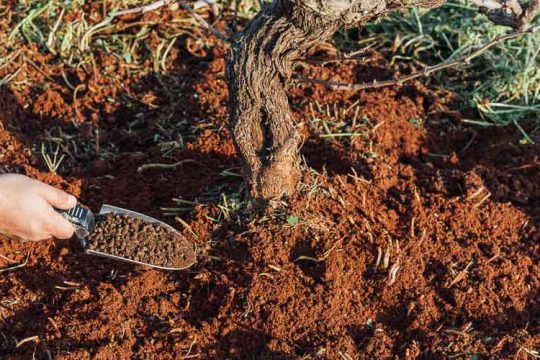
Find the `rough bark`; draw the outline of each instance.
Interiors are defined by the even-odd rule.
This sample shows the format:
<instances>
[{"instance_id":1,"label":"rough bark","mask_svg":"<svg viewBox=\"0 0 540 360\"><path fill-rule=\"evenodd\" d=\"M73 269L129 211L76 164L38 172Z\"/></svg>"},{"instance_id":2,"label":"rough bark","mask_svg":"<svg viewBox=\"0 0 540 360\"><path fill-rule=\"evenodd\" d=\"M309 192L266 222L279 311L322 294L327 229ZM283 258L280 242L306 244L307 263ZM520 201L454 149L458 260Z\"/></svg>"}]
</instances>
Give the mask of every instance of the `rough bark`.
<instances>
[{"instance_id":1,"label":"rough bark","mask_svg":"<svg viewBox=\"0 0 540 360\"><path fill-rule=\"evenodd\" d=\"M357 25L376 19L399 7L423 6L428 7L439 5L443 1L433 0L407 1L396 3L374 0L276 0L267 6L245 27L244 31L233 38L227 59L227 73L229 89L229 101L230 123L235 141L245 164L245 172L253 197L257 199L270 199L294 193L300 177L299 156L300 136L295 128L285 89L297 60L303 58L308 50L316 45L329 39L340 27Z\"/></svg>"}]
</instances>

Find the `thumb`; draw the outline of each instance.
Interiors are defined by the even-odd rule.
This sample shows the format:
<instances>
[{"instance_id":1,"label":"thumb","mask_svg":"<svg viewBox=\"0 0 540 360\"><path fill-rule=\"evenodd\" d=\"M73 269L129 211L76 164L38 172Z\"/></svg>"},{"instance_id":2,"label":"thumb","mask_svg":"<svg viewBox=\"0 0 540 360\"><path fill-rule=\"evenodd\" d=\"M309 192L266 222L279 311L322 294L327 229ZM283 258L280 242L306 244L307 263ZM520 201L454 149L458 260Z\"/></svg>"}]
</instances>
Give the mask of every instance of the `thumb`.
<instances>
[{"instance_id":1,"label":"thumb","mask_svg":"<svg viewBox=\"0 0 540 360\"><path fill-rule=\"evenodd\" d=\"M46 184L41 183L39 186L39 192L46 200L49 204L55 208L60 209L67 210L77 205L77 199L73 196L61 190Z\"/></svg>"}]
</instances>

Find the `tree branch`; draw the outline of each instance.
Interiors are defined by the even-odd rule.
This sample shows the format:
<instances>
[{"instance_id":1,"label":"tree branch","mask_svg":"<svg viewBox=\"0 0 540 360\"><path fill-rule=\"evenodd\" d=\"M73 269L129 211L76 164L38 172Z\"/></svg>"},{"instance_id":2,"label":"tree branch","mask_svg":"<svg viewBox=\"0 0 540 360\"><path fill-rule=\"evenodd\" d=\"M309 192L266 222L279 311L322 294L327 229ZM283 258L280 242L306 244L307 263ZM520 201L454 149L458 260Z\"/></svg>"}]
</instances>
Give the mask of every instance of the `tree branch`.
<instances>
[{"instance_id":1,"label":"tree branch","mask_svg":"<svg viewBox=\"0 0 540 360\"><path fill-rule=\"evenodd\" d=\"M352 91L357 91L392 86L396 85L400 86L404 83L420 77L427 76L434 72L449 68L455 67L459 65L468 64L474 59L492 47L502 42L522 36L526 34L533 33L540 29L540 25L536 25L522 31L516 31L506 35L499 35L484 45L478 48L471 53L456 60L444 62L433 66L427 66L422 70L409 75L390 80L380 81L373 80L373 82L356 84L348 84L329 80L313 79L302 77L295 79L296 82L303 82L323 85L333 90Z\"/></svg>"},{"instance_id":2,"label":"tree branch","mask_svg":"<svg viewBox=\"0 0 540 360\"><path fill-rule=\"evenodd\" d=\"M472 0L470 1L480 7L480 12L484 13L494 24L498 25L511 27L515 30L524 30L530 27L533 20L540 6L540 0L530 0L527 5L523 4L520 0L509 0L505 1L501 0Z\"/></svg>"},{"instance_id":3,"label":"tree branch","mask_svg":"<svg viewBox=\"0 0 540 360\"><path fill-rule=\"evenodd\" d=\"M234 17L233 16L232 27L233 31L236 32L237 26L238 16L239 10L240 0L235 0Z\"/></svg>"},{"instance_id":4,"label":"tree branch","mask_svg":"<svg viewBox=\"0 0 540 360\"><path fill-rule=\"evenodd\" d=\"M367 52L373 47L374 44L370 44L370 45L358 50L346 53L340 53L335 57L331 57L320 59L309 59L311 58L297 60L301 62L317 64L323 66L332 63L344 61L364 61L368 58L366 56L360 57L357 56L361 54L369 55L371 54Z\"/></svg>"},{"instance_id":5,"label":"tree branch","mask_svg":"<svg viewBox=\"0 0 540 360\"><path fill-rule=\"evenodd\" d=\"M197 13L187 4L183 1L182 0L178 0L179 5L184 9L188 11L200 24L202 26L213 33L214 35L226 43L230 42L228 38L219 31L213 27L203 18Z\"/></svg>"},{"instance_id":6,"label":"tree branch","mask_svg":"<svg viewBox=\"0 0 540 360\"><path fill-rule=\"evenodd\" d=\"M143 14L152 11L154 11L164 6L168 6L176 2L184 9L188 11L192 16L202 27L211 32L217 37L224 42L229 43L230 41L226 36L211 25L183 0L159 0L147 5L143 6L125 10L113 12L109 14L109 18L113 18L124 15L133 14ZM212 2L208 0L200 0L195 3L195 8L199 8L203 6L210 6L213 12L214 10L211 6Z\"/></svg>"},{"instance_id":7,"label":"tree branch","mask_svg":"<svg viewBox=\"0 0 540 360\"><path fill-rule=\"evenodd\" d=\"M471 0L472 3L480 7L485 8L491 10L502 9L503 5L499 2L495 0Z\"/></svg>"},{"instance_id":8,"label":"tree branch","mask_svg":"<svg viewBox=\"0 0 540 360\"><path fill-rule=\"evenodd\" d=\"M530 0L525 9L524 13L521 18L520 24L520 28L523 29L529 27L540 9L540 0Z\"/></svg>"},{"instance_id":9,"label":"tree branch","mask_svg":"<svg viewBox=\"0 0 540 360\"><path fill-rule=\"evenodd\" d=\"M113 12L108 15L112 18L116 17L131 14L143 14L147 12L154 11L164 6L168 6L177 0L160 0L153 3L146 5L130 9L118 11Z\"/></svg>"}]
</instances>

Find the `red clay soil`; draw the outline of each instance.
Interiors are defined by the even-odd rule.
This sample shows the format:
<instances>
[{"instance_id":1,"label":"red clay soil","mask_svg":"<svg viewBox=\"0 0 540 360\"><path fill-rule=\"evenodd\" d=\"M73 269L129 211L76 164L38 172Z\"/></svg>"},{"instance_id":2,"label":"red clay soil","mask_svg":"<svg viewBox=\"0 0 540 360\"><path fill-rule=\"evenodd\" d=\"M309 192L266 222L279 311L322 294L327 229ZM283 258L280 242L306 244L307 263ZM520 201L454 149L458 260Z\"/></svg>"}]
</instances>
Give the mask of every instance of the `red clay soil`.
<instances>
[{"instance_id":1,"label":"red clay soil","mask_svg":"<svg viewBox=\"0 0 540 360\"><path fill-rule=\"evenodd\" d=\"M224 170L237 173L239 164L226 123L226 88L223 78L223 49L216 48L203 60L182 52L171 71L188 86L169 108L176 124L185 121L198 131L167 159L153 140L159 122L168 126L163 112L142 107L143 123L132 132L125 129L137 113L117 105L107 110L89 96L73 105L67 86L57 84L38 95L31 89L0 88L0 163L5 171L17 171L66 189L96 210L103 202L150 214L171 223L200 246L199 263L188 271L176 272L155 271L85 255L75 240L23 243L0 238L0 356L7 359L49 358L60 359L194 358L207 359L245 358L292 359L407 359L424 358L497 359L530 358L540 347L540 202L539 145L519 145L520 135L513 127L481 130L462 127L458 114L446 111L436 96L418 84L401 88L355 93L331 92L317 85L290 88L291 104L307 138L303 149L306 169L300 192L278 208L261 213L254 210L222 211L223 197L246 196L241 178L222 175ZM103 148L115 142L117 157L68 158L57 176L47 171L38 147L47 128L74 131L68 117L80 115L74 135L81 145L93 144L92 132L99 127ZM310 75L352 82L363 76L382 74L380 69L350 65L302 70ZM152 76L124 85L107 84L111 97L130 91L137 99L163 99L157 81ZM201 202L182 217L187 225L163 215L162 207L173 207L172 197ZM327 119L330 130L362 133L355 138L320 138L324 129L315 118ZM184 160L176 168L139 170L139 166L150 163L172 163ZM358 105L360 113L355 127L343 109ZM348 121L348 128L339 127L333 117ZM39 77L43 74L27 69L26 76Z\"/></svg>"}]
</instances>

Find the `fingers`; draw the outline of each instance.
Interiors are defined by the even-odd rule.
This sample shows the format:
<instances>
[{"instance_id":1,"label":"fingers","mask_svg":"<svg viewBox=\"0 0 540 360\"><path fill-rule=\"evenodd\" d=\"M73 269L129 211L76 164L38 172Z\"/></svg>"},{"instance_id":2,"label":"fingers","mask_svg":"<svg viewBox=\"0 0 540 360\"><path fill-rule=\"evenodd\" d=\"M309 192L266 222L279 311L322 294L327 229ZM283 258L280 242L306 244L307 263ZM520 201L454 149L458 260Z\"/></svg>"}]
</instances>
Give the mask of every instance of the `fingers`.
<instances>
[{"instance_id":1,"label":"fingers","mask_svg":"<svg viewBox=\"0 0 540 360\"><path fill-rule=\"evenodd\" d=\"M39 189L39 193L47 200L50 205L58 209L62 209L67 210L77 205L77 199L73 196L61 190L43 183L38 184Z\"/></svg>"},{"instance_id":2,"label":"fingers","mask_svg":"<svg viewBox=\"0 0 540 360\"><path fill-rule=\"evenodd\" d=\"M11 237L18 238L24 241L28 241L35 242L48 239L52 237L49 232L48 217L44 214L40 215L42 216L31 218L28 224L25 228L15 232Z\"/></svg>"},{"instance_id":3,"label":"fingers","mask_svg":"<svg viewBox=\"0 0 540 360\"><path fill-rule=\"evenodd\" d=\"M58 239L68 239L72 237L74 233L75 229L73 225L67 220L59 214L53 210L49 213L48 224L48 233L52 236Z\"/></svg>"}]
</instances>

